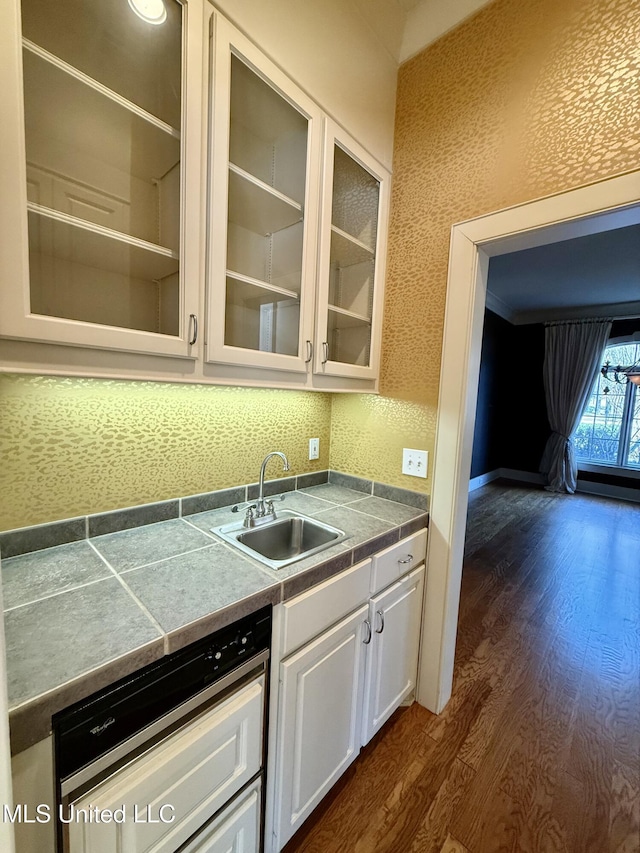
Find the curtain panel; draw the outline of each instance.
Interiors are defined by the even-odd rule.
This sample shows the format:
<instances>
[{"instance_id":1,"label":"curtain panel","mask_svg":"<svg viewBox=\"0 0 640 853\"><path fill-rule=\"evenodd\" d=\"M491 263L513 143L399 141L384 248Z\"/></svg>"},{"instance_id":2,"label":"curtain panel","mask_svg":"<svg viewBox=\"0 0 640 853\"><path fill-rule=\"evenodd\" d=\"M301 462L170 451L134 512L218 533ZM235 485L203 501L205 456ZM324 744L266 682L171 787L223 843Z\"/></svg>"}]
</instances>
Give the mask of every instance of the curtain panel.
<instances>
[{"instance_id":1,"label":"curtain panel","mask_svg":"<svg viewBox=\"0 0 640 853\"><path fill-rule=\"evenodd\" d=\"M602 364L603 352L609 338L612 323L611 319L598 319L549 323L545 324L545 355L543 374L548 419L552 431L545 448L540 467L541 472L546 475L548 483L546 487L549 491L575 493L577 483L577 466L572 436L576 429L588 400L593 383Z\"/></svg>"}]
</instances>

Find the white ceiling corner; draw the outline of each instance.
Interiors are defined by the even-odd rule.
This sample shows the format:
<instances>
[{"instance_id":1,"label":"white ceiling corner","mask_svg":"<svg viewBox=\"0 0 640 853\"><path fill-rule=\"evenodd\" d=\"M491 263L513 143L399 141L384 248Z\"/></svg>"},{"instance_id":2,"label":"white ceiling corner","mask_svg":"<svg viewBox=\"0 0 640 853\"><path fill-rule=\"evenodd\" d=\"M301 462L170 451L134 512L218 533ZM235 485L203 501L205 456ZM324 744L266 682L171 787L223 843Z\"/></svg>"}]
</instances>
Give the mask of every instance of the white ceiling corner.
<instances>
[{"instance_id":1,"label":"white ceiling corner","mask_svg":"<svg viewBox=\"0 0 640 853\"><path fill-rule=\"evenodd\" d=\"M410 7L407 11L402 42L399 55L399 62L403 63L415 55L484 6L492 0L421 0L417 4L407 0Z\"/></svg>"},{"instance_id":2,"label":"white ceiling corner","mask_svg":"<svg viewBox=\"0 0 640 853\"><path fill-rule=\"evenodd\" d=\"M350 0L362 18L364 18L379 43L398 65L418 53L434 41L492 0Z\"/></svg>"}]
</instances>

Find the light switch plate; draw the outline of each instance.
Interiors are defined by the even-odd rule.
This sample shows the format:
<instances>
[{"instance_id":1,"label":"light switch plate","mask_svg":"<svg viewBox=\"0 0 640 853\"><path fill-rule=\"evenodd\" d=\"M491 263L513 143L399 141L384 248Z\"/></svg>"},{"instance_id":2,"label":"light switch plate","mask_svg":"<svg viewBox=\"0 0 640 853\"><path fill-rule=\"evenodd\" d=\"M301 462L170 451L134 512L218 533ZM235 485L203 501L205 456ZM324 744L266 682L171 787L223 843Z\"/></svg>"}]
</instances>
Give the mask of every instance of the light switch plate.
<instances>
[{"instance_id":1,"label":"light switch plate","mask_svg":"<svg viewBox=\"0 0 640 853\"><path fill-rule=\"evenodd\" d=\"M404 448L403 453L402 473L407 475L425 478L427 477L428 459L428 451Z\"/></svg>"},{"instance_id":2,"label":"light switch plate","mask_svg":"<svg viewBox=\"0 0 640 853\"><path fill-rule=\"evenodd\" d=\"M310 438L309 441L309 460L318 459L319 457L319 438Z\"/></svg>"}]
</instances>

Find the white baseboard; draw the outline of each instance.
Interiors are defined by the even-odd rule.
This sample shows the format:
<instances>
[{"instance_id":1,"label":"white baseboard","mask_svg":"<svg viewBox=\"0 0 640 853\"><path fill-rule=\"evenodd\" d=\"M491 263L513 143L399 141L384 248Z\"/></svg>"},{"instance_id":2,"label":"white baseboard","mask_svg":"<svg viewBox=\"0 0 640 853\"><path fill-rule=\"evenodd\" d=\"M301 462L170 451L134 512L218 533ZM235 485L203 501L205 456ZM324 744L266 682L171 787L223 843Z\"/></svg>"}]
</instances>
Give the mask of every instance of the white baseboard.
<instances>
[{"instance_id":1,"label":"white baseboard","mask_svg":"<svg viewBox=\"0 0 640 853\"><path fill-rule=\"evenodd\" d=\"M476 477L469 481L469 493L500 477L500 469L495 469L495 470Z\"/></svg>"},{"instance_id":2,"label":"white baseboard","mask_svg":"<svg viewBox=\"0 0 640 853\"><path fill-rule=\"evenodd\" d=\"M498 469L500 478L543 485L545 484L545 479L542 474L506 468Z\"/></svg>"},{"instance_id":3,"label":"white baseboard","mask_svg":"<svg viewBox=\"0 0 640 853\"><path fill-rule=\"evenodd\" d=\"M577 479L577 492L596 495L633 502L640 503L640 488L633 488L594 482ZM469 481L469 492L479 488L486 484L499 478L513 481L544 485L546 480L542 474L505 468L499 468L475 478Z\"/></svg>"}]
</instances>

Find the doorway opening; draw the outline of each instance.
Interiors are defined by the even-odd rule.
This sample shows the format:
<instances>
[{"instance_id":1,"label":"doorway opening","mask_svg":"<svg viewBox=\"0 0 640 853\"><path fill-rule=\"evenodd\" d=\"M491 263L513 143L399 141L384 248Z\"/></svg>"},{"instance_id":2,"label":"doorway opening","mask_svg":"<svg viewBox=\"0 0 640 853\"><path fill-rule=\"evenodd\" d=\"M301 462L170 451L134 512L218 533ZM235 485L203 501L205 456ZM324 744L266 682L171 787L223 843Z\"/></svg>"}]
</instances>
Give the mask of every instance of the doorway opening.
<instances>
[{"instance_id":1,"label":"doorway opening","mask_svg":"<svg viewBox=\"0 0 640 853\"><path fill-rule=\"evenodd\" d=\"M451 695L466 522L468 494L489 261L491 257L640 223L640 170L479 217L453 226L450 247L450 257L444 329L431 507L427 578L417 699L436 714L443 709Z\"/></svg>"}]
</instances>

